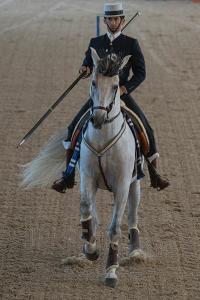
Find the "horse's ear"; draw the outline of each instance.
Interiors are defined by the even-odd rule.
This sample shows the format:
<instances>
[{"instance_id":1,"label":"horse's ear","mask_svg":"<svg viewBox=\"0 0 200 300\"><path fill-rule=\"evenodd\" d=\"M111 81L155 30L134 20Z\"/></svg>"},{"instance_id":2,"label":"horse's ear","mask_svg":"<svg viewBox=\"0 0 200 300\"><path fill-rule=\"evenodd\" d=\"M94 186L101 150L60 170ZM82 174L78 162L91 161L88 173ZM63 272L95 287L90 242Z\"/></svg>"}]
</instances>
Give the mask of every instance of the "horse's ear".
<instances>
[{"instance_id":1,"label":"horse's ear","mask_svg":"<svg viewBox=\"0 0 200 300\"><path fill-rule=\"evenodd\" d=\"M125 66L128 62L130 58L132 55L128 55L124 57L121 64L120 65L119 71L121 71Z\"/></svg>"},{"instance_id":2,"label":"horse's ear","mask_svg":"<svg viewBox=\"0 0 200 300\"><path fill-rule=\"evenodd\" d=\"M97 66L97 64L100 59L100 58L97 53L95 49L91 47L90 46L91 52L91 53L94 65Z\"/></svg>"}]
</instances>

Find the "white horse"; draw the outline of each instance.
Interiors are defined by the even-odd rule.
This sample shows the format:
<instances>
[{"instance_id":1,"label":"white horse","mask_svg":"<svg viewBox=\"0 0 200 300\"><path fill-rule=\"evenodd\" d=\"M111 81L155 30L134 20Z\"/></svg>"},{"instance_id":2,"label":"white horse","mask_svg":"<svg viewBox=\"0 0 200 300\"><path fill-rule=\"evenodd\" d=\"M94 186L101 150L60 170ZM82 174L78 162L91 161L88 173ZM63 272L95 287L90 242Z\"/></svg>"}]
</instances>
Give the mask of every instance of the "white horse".
<instances>
[{"instance_id":1,"label":"white horse","mask_svg":"<svg viewBox=\"0 0 200 300\"><path fill-rule=\"evenodd\" d=\"M136 255L140 252L137 211L140 201L140 180L132 181L133 170L135 165L135 153L136 145L135 140L131 131L125 120L120 108L119 67L125 64L125 61L121 62L116 55L112 54L102 59L100 59L95 50L91 48L93 63L93 71L90 89L90 95L93 102L92 112L92 116L85 131L81 145L79 166L80 168L80 191L81 195L80 206L81 221L82 227L83 251L86 257L91 260L96 260L99 255L96 244L96 226L97 228L95 197L98 188L105 188L111 190L114 196L112 219L109 229L109 249L106 267L105 284L112 287L115 287L117 280L116 270L119 266L118 257L118 245L121 232L120 228L126 204L128 199L129 252L130 257ZM37 185L42 182L45 185L50 182L63 166L63 162L64 154L61 149L61 137L53 140L49 144L34 160L25 166L24 179L24 184L31 186ZM62 157L62 163L57 163ZM45 170L49 172L45 176Z\"/></svg>"},{"instance_id":2,"label":"white horse","mask_svg":"<svg viewBox=\"0 0 200 300\"><path fill-rule=\"evenodd\" d=\"M98 187L105 187L113 192L114 198L114 203L112 215L112 220L109 229L109 234L110 244L106 268L105 281L107 285L115 286L117 281L116 269L118 266L118 245L121 231L120 228L126 204L128 198L128 219L130 243L130 248L129 255L134 255L139 248L139 238L137 224L137 211L140 200L140 180L132 182L132 178L135 161L135 149L136 145L132 133L121 112L120 105L119 77L117 72L119 60L113 54L101 60L95 50L91 48L94 69L93 71L90 92L91 99L93 100L93 109L92 120L88 124L81 147L80 160L80 184L81 198L80 207L82 227L83 227L84 249L85 253L88 257L94 255L94 259L97 255L95 236L96 227L95 216L95 197Z\"/></svg>"}]
</instances>

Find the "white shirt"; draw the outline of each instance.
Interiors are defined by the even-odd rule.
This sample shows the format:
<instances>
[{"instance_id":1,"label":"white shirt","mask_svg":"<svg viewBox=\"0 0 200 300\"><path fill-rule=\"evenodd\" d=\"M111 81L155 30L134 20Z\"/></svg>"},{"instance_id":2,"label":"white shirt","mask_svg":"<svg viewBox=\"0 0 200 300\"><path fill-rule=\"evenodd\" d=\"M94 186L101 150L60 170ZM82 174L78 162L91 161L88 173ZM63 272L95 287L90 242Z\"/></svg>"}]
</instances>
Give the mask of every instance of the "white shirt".
<instances>
[{"instance_id":1,"label":"white shirt","mask_svg":"<svg viewBox=\"0 0 200 300\"><path fill-rule=\"evenodd\" d=\"M111 42L113 42L113 40L117 38L121 33L121 31L118 32L113 34L114 33L112 33L108 31L107 30L107 35Z\"/></svg>"}]
</instances>

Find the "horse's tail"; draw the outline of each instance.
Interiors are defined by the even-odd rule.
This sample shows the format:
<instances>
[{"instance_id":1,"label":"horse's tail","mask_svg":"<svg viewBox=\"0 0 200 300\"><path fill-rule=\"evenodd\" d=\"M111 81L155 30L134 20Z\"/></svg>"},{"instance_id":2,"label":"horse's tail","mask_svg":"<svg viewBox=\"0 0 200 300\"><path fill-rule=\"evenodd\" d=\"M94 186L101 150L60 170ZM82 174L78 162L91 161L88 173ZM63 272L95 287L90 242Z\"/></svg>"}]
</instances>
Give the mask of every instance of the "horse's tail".
<instances>
[{"instance_id":1,"label":"horse's tail","mask_svg":"<svg viewBox=\"0 0 200 300\"><path fill-rule=\"evenodd\" d=\"M65 161L66 156L64 147L63 146L62 141L66 139L67 135L67 130L61 131L54 136L50 138L48 142L42 149L36 157L31 161L22 166L23 170L22 171L22 180L20 186L26 189L29 189L35 187L44 187L49 185L53 183L54 181L62 176L62 171L64 171L66 166Z\"/></svg>"}]
</instances>

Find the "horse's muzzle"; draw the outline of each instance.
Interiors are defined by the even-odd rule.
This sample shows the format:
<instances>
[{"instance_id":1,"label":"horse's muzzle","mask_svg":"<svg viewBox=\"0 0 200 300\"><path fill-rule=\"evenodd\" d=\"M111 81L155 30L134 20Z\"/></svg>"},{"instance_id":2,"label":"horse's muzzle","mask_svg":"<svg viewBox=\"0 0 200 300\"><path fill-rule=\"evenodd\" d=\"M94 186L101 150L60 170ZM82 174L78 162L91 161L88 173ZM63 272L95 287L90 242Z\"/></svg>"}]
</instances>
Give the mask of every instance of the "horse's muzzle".
<instances>
[{"instance_id":1,"label":"horse's muzzle","mask_svg":"<svg viewBox=\"0 0 200 300\"><path fill-rule=\"evenodd\" d=\"M91 120L95 129L101 129L101 128L105 121L107 114L105 111L101 111L99 110L94 112L92 117Z\"/></svg>"}]
</instances>

